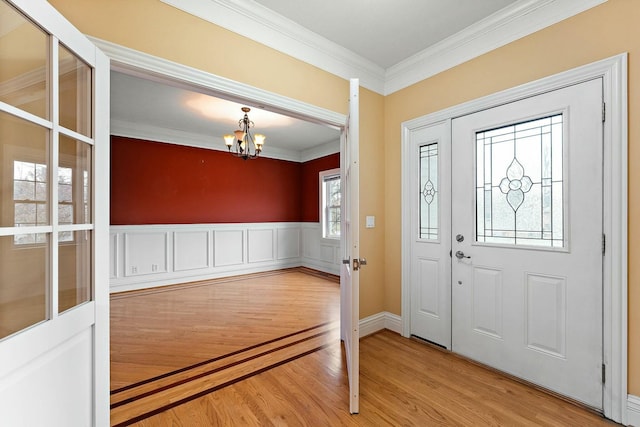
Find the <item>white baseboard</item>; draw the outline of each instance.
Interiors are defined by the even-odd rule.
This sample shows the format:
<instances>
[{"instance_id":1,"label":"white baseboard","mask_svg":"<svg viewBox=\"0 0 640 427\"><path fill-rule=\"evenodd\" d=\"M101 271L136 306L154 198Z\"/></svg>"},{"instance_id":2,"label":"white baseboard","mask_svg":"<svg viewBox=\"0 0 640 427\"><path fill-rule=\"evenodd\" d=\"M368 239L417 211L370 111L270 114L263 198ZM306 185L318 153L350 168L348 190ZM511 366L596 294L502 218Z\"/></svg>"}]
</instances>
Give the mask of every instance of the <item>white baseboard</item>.
<instances>
[{"instance_id":1,"label":"white baseboard","mask_svg":"<svg viewBox=\"0 0 640 427\"><path fill-rule=\"evenodd\" d=\"M640 397L632 395L628 395L627 404L627 425L631 426L640 427Z\"/></svg>"},{"instance_id":2,"label":"white baseboard","mask_svg":"<svg viewBox=\"0 0 640 427\"><path fill-rule=\"evenodd\" d=\"M173 275L169 274L159 275L159 278L149 277L142 277L138 280L131 280L124 283L111 283L110 288L110 293L122 292L146 289L186 283L216 279L241 275L266 272L291 268L300 267L300 262L295 262L275 264L267 266L261 266L253 268L248 268L244 266L236 268L229 268L222 271L208 272L204 274L191 275L183 274L177 274Z\"/></svg>"},{"instance_id":3,"label":"white baseboard","mask_svg":"<svg viewBox=\"0 0 640 427\"><path fill-rule=\"evenodd\" d=\"M360 338L374 333L384 329L388 329L397 333L401 333L401 317L388 312L381 312L360 320L359 322L360 330Z\"/></svg>"}]
</instances>

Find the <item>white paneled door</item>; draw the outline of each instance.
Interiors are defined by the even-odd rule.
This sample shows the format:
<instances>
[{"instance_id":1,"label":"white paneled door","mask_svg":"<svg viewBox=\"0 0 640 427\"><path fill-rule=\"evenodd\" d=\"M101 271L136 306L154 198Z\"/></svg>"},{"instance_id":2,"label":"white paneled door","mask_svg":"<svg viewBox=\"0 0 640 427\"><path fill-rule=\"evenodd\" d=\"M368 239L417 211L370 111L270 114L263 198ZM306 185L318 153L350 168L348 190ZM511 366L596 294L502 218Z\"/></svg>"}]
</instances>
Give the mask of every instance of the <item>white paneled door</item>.
<instances>
[{"instance_id":1,"label":"white paneled door","mask_svg":"<svg viewBox=\"0 0 640 427\"><path fill-rule=\"evenodd\" d=\"M461 354L577 400L597 409L603 408L602 305L603 232L602 79L596 79L548 93L461 117L452 121L452 282L452 350Z\"/></svg>"},{"instance_id":2,"label":"white paneled door","mask_svg":"<svg viewBox=\"0 0 640 427\"><path fill-rule=\"evenodd\" d=\"M341 289L341 337L343 341L346 354L350 395L350 412L354 414L359 412L359 270L361 265L359 246L359 223L358 219L359 205L359 164L358 160L359 146L359 79L351 79L350 84L349 114L341 142L341 178L342 182L341 243L343 258L340 283Z\"/></svg>"}]
</instances>

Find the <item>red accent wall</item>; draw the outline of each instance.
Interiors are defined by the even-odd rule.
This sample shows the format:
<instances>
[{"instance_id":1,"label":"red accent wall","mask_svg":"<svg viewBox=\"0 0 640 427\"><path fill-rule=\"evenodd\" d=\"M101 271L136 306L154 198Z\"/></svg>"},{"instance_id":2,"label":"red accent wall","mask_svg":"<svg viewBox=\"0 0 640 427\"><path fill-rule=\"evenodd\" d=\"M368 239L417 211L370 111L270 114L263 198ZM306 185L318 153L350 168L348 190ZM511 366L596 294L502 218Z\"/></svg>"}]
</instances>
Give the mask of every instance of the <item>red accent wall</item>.
<instances>
[{"instance_id":1,"label":"red accent wall","mask_svg":"<svg viewBox=\"0 0 640 427\"><path fill-rule=\"evenodd\" d=\"M210 223L318 221L318 172L325 158L312 161L303 164L266 158L245 161L231 156L227 152L111 136L111 225ZM315 188L306 183L315 170ZM339 154L336 154L338 167L334 161L326 169L339 167ZM311 216L302 213L315 211L315 219L303 219Z\"/></svg>"},{"instance_id":2,"label":"red accent wall","mask_svg":"<svg viewBox=\"0 0 640 427\"><path fill-rule=\"evenodd\" d=\"M331 155L309 161L302 164L302 181L301 185L302 195L302 203L301 222L319 222L319 173L322 171L338 168L340 167L340 154L336 153Z\"/></svg>"}]
</instances>

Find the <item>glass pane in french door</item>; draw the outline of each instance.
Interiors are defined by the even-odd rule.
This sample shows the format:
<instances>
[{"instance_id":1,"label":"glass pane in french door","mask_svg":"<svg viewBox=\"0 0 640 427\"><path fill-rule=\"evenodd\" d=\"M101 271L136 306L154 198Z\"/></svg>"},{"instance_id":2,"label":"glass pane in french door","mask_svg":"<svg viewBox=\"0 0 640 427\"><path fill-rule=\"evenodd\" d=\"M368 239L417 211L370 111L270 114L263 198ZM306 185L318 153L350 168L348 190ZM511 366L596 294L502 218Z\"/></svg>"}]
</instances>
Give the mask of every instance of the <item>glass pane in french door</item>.
<instances>
[{"instance_id":1,"label":"glass pane in french door","mask_svg":"<svg viewBox=\"0 0 640 427\"><path fill-rule=\"evenodd\" d=\"M21 235L21 244L16 244L13 236L0 236L0 340L19 331L49 319L48 306L48 298L49 278L47 270L49 255L48 233L38 236L31 234Z\"/></svg>"},{"instance_id":2,"label":"glass pane in french door","mask_svg":"<svg viewBox=\"0 0 640 427\"><path fill-rule=\"evenodd\" d=\"M92 83L91 74L91 68L66 48L62 44L59 48L59 85L60 89L59 94L59 101L60 125L83 135L90 137L92 132L91 125L91 87Z\"/></svg>"},{"instance_id":3,"label":"glass pane in french door","mask_svg":"<svg viewBox=\"0 0 640 427\"><path fill-rule=\"evenodd\" d=\"M4 102L32 114L48 120L50 115L49 102L48 75L48 35L24 17L11 6L4 1L0 1L0 64L0 101Z\"/></svg>"},{"instance_id":4,"label":"glass pane in french door","mask_svg":"<svg viewBox=\"0 0 640 427\"><path fill-rule=\"evenodd\" d=\"M91 224L91 217L90 201L91 197L91 174L92 146L86 143L64 135L60 135L59 142L58 192L58 210L59 214L58 223L62 225L77 224Z\"/></svg>"},{"instance_id":5,"label":"glass pane in french door","mask_svg":"<svg viewBox=\"0 0 640 427\"><path fill-rule=\"evenodd\" d=\"M67 231L59 233L59 273L58 296L58 311L61 313L73 307L88 301L91 299L91 238L92 234L90 230L82 230L80 231Z\"/></svg>"},{"instance_id":6,"label":"glass pane in french door","mask_svg":"<svg viewBox=\"0 0 640 427\"><path fill-rule=\"evenodd\" d=\"M49 130L43 127L0 111L0 165L2 186L0 190L0 205L2 209L0 217L0 227L29 227L49 225L49 207L48 174L47 168L49 156Z\"/></svg>"}]
</instances>

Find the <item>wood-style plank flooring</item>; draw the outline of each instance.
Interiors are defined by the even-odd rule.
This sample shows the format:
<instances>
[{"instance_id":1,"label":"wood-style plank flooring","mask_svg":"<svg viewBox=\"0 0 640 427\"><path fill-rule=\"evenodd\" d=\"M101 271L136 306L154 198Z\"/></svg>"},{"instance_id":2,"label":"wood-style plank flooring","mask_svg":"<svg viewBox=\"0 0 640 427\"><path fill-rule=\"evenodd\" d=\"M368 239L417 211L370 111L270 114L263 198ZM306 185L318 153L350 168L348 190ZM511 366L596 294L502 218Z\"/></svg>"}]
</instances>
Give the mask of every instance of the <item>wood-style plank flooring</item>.
<instances>
[{"instance_id":1,"label":"wood-style plank flooring","mask_svg":"<svg viewBox=\"0 0 640 427\"><path fill-rule=\"evenodd\" d=\"M285 271L112 295L111 305L112 397L111 422L112 426L338 426L506 425L589 426L615 425L598 415L441 350L385 330L362 339L360 346L360 414L350 415L348 411L348 387L344 357L339 338L339 287L337 283L297 270Z\"/></svg>"}]
</instances>

